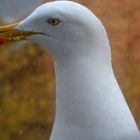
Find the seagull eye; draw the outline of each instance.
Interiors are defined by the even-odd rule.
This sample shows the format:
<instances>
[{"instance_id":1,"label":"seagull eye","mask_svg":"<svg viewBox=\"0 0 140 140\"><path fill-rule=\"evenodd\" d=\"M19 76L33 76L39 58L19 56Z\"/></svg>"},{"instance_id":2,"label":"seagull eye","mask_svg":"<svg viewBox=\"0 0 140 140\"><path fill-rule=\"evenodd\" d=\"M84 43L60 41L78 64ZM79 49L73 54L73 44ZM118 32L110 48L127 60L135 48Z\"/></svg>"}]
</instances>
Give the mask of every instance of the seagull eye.
<instances>
[{"instance_id":1,"label":"seagull eye","mask_svg":"<svg viewBox=\"0 0 140 140\"><path fill-rule=\"evenodd\" d=\"M60 22L60 20L55 18L49 18L47 21L50 25L55 26L59 24Z\"/></svg>"}]
</instances>

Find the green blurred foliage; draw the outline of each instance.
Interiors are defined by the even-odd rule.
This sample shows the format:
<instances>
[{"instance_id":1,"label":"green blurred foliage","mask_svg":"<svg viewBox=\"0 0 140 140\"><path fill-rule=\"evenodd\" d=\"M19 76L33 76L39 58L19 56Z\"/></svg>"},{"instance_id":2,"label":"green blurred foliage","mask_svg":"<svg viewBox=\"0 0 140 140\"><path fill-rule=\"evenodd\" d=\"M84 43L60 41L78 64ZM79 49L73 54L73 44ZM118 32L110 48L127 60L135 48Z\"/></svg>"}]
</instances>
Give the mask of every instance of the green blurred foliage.
<instances>
[{"instance_id":1,"label":"green blurred foliage","mask_svg":"<svg viewBox=\"0 0 140 140\"><path fill-rule=\"evenodd\" d=\"M43 49L35 44L25 44L24 47L20 48L13 49L12 45L1 46L0 51L0 140L37 140L48 139L50 134L53 121L55 100L55 84L53 66L51 59Z\"/></svg>"}]
</instances>

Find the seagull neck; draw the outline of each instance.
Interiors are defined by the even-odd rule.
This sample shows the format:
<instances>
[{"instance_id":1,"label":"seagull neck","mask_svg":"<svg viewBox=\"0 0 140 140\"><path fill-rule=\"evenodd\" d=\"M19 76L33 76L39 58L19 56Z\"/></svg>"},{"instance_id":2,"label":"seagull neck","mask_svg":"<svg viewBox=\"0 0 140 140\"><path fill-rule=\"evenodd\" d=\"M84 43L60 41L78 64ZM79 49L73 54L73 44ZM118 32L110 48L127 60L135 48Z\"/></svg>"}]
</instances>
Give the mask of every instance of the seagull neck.
<instances>
[{"instance_id":1,"label":"seagull neck","mask_svg":"<svg viewBox=\"0 0 140 140\"><path fill-rule=\"evenodd\" d=\"M56 83L57 87L56 88L57 95L56 93L56 104L57 102L56 109L56 115L66 117L68 114L75 115L78 113L72 113L77 111L76 110L78 111L81 106L84 105L87 107L90 106L93 106L95 102L98 99L95 97L99 95L98 90L103 90L104 86L106 85L105 80L107 80L111 75L113 78L113 74L111 66L111 62L106 62L106 65L103 58L103 60L99 62L99 58L98 61L94 56L86 55L88 56L83 56L79 54L76 55L78 56L68 56L68 55L63 58L58 58L55 62ZM103 94L100 98L105 98Z\"/></svg>"},{"instance_id":2,"label":"seagull neck","mask_svg":"<svg viewBox=\"0 0 140 140\"><path fill-rule=\"evenodd\" d=\"M120 137L122 133L128 133L133 134L129 131L132 130L137 131L136 125L132 116L129 110L121 92L114 77L111 65L110 58L105 59L101 59L101 57L95 57L96 54L92 55L81 56L78 53L77 56L65 56L64 59L60 58L55 59L56 84L57 85L56 90L57 90L56 99L56 115L55 122L53 130L53 133L59 133L58 136L61 136L61 130L63 134L64 133L68 133L82 136L81 133L86 137L87 134L90 135L92 140L97 134L97 138L100 139L110 140L109 137L108 132L112 133L114 139L116 134L116 130ZM79 139L83 140L87 138L81 138ZM69 132L65 131L69 129ZM73 138L70 136L71 139L75 139ZM76 129L79 128L79 130ZM100 133L97 132L100 131Z\"/></svg>"}]
</instances>

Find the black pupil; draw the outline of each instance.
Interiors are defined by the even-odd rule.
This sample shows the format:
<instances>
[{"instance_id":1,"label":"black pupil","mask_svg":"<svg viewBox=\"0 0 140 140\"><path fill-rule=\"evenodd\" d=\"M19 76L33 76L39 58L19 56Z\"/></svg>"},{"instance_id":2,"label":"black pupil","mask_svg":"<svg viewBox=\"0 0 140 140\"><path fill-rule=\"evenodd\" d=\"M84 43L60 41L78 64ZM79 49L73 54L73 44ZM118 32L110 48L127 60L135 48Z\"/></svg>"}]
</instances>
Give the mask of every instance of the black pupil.
<instances>
[{"instance_id":1,"label":"black pupil","mask_svg":"<svg viewBox=\"0 0 140 140\"><path fill-rule=\"evenodd\" d=\"M54 24L58 23L57 22L57 20L55 19L51 19L51 23Z\"/></svg>"},{"instance_id":2,"label":"black pupil","mask_svg":"<svg viewBox=\"0 0 140 140\"><path fill-rule=\"evenodd\" d=\"M59 24L60 22L60 20L55 18L50 18L46 21L53 26L55 26Z\"/></svg>"},{"instance_id":3,"label":"black pupil","mask_svg":"<svg viewBox=\"0 0 140 140\"><path fill-rule=\"evenodd\" d=\"M48 23L55 26L56 25L60 22L58 21L60 20L51 18L48 20Z\"/></svg>"}]
</instances>

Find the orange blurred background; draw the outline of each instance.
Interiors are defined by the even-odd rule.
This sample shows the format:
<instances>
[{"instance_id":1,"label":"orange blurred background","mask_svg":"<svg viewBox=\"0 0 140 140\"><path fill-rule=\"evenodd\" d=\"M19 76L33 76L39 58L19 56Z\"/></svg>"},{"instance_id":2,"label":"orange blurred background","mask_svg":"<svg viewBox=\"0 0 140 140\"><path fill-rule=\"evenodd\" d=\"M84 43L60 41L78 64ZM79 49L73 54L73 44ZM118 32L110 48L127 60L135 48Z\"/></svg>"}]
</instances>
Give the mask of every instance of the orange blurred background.
<instances>
[{"instance_id":1,"label":"orange blurred background","mask_svg":"<svg viewBox=\"0 0 140 140\"><path fill-rule=\"evenodd\" d=\"M54 116L55 104L55 79L52 60L51 58L41 47L36 44L30 43L23 42L16 44L8 44L0 46L0 140L38 140L49 139L50 134ZM77 2L81 3L86 6L93 10L95 14L99 17L104 24L108 33L112 51L112 59L114 71L117 79L127 101L132 112L140 129L140 47L140 14L140 0L134 0L133 1L127 0L77 0Z\"/></svg>"}]
</instances>

